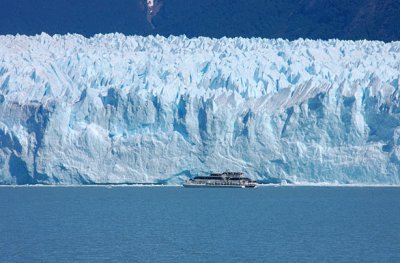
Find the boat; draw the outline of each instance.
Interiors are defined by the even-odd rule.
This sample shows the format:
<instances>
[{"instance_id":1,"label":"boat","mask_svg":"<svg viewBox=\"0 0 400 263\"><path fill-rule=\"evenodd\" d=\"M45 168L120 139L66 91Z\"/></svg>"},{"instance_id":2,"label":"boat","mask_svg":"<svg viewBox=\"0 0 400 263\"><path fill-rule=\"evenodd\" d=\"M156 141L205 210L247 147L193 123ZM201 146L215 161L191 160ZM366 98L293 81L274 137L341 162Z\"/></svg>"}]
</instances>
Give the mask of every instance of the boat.
<instances>
[{"instance_id":1,"label":"boat","mask_svg":"<svg viewBox=\"0 0 400 263\"><path fill-rule=\"evenodd\" d=\"M233 188L253 188L257 186L256 182L244 176L244 174L240 172L225 172L221 173L212 173L208 176L197 176L192 179L187 180L183 185L185 187L199 188L202 187L210 187Z\"/></svg>"}]
</instances>

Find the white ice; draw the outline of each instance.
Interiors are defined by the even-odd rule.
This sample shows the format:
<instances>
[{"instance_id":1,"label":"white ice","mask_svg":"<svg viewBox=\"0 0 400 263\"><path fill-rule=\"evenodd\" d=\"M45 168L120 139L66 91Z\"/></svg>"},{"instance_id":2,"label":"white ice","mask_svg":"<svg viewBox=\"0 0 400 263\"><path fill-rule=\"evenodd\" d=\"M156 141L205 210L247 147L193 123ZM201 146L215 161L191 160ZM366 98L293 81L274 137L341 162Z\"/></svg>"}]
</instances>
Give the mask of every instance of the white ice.
<instances>
[{"instance_id":1,"label":"white ice","mask_svg":"<svg viewBox=\"0 0 400 263\"><path fill-rule=\"evenodd\" d=\"M225 38L220 39L152 36L146 37L111 34L85 38L79 35L41 35L35 36L0 36L0 183L7 184L42 183L59 184L123 182L150 183L180 183L188 177L213 171L242 171L254 179L308 183L359 184L400 184L400 106L399 89L400 67L400 42L385 43L376 41L304 40Z\"/></svg>"}]
</instances>

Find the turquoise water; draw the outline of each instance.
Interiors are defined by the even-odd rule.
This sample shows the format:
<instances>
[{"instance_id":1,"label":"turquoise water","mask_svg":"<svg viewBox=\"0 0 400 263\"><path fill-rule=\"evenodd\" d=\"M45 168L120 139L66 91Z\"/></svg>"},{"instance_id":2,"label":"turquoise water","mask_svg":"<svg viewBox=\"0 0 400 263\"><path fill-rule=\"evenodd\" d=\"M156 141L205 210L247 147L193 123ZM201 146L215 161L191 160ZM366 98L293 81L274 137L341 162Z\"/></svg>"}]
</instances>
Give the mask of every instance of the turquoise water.
<instances>
[{"instance_id":1,"label":"turquoise water","mask_svg":"<svg viewBox=\"0 0 400 263\"><path fill-rule=\"evenodd\" d=\"M0 187L0 262L220 262L400 262L400 188L271 187L252 189L188 189L180 187L115 187L110 189L105 187L29 187L14 188Z\"/></svg>"}]
</instances>

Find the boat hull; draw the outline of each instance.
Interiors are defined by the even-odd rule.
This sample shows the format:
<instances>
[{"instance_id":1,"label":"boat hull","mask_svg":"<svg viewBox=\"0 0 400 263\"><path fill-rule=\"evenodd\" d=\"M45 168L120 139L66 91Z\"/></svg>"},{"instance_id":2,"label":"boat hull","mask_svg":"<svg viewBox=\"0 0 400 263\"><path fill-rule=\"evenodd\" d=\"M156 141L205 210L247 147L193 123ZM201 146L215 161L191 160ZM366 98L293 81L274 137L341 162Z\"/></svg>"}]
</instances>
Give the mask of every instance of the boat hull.
<instances>
[{"instance_id":1,"label":"boat hull","mask_svg":"<svg viewBox=\"0 0 400 263\"><path fill-rule=\"evenodd\" d=\"M255 185L221 185L203 184L183 184L184 187L191 188L254 188L257 186Z\"/></svg>"}]
</instances>

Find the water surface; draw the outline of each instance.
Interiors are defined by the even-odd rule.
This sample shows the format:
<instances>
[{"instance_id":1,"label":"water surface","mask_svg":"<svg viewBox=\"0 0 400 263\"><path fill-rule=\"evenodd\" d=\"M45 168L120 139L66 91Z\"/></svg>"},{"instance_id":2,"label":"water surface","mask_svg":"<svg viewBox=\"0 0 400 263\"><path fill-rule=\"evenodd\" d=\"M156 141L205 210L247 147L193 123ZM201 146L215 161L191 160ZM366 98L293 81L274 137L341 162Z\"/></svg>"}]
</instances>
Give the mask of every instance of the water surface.
<instances>
[{"instance_id":1,"label":"water surface","mask_svg":"<svg viewBox=\"0 0 400 263\"><path fill-rule=\"evenodd\" d=\"M400 262L400 188L268 187L253 189L188 189L180 187L61 187L22 187L14 188L0 187L0 262L7 262L157 262L285 262Z\"/></svg>"}]
</instances>

